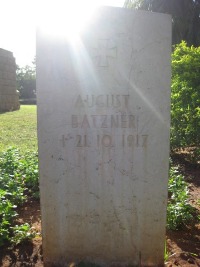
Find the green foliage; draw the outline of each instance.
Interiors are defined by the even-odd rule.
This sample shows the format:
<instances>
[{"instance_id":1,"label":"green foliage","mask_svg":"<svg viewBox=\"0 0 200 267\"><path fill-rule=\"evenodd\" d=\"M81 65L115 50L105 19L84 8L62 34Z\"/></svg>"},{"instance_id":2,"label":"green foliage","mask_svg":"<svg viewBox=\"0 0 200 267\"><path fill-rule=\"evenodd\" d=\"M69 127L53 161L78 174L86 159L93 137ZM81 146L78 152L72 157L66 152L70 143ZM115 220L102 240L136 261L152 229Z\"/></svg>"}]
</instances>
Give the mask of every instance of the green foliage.
<instances>
[{"instance_id":1,"label":"green foliage","mask_svg":"<svg viewBox=\"0 0 200 267\"><path fill-rule=\"evenodd\" d=\"M9 240L10 234L10 227L14 217L16 217L17 214L15 210L16 207L9 199L11 192L6 191L1 189L0 192L0 246L2 246L3 245L5 241Z\"/></svg>"},{"instance_id":2,"label":"green foliage","mask_svg":"<svg viewBox=\"0 0 200 267\"><path fill-rule=\"evenodd\" d=\"M134 0L136 1L130 0L125 0L124 5L124 7L128 8L139 9L143 3L143 1L139 0Z\"/></svg>"},{"instance_id":3,"label":"green foliage","mask_svg":"<svg viewBox=\"0 0 200 267\"><path fill-rule=\"evenodd\" d=\"M166 263L169 258L169 253L167 249L167 243L165 240L165 244L164 255L164 262Z\"/></svg>"},{"instance_id":4,"label":"green foliage","mask_svg":"<svg viewBox=\"0 0 200 267\"><path fill-rule=\"evenodd\" d=\"M171 142L172 148L180 147L193 146L200 147L200 47L196 48L192 46L193 47L188 47L185 42L181 42L179 45L175 46L174 52L172 54L172 100L171 123Z\"/></svg>"},{"instance_id":5,"label":"green foliage","mask_svg":"<svg viewBox=\"0 0 200 267\"><path fill-rule=\"evenodd\" d=\"M20 240L24 240L31 237L30 227L27 225L23 225L11 227L13 224L17 215L16 209L18 205L22 205L27 198L27 195L35 196L39 196L38 173L38 158L36 153L27 151L27 153L23 156L19 154L19 150L15 148L9 148L7 151L0 154L0 182L1 186L0 193L0 246L4 244L7 241L11 241L16 243Z\"/></svg>"},{"instance_id":6,"label":"green foliage","mask_svg":"<svg viewBox=\"0 0 200 267\"><path fill-rule=\"evenodd\" d=\"M24 242L33 238L37 235L36 234L35 232L28 223L25 223L21 225L17 225L13 227L12 226L13 234L13 235L11 239L11 242L16 245L20 243Z\"/></svg>"},{"instance_id":7,"label":"green foliage","mask_svg":"<svg viewBox=\"0 0 200 267\"><path fill-rule=\"evenodd\" d=\"M25 197L23 193L25 189L30 194L39 191L38 178L38 157L36 152L32 152L28 151L23 155L19 155L19 149L11 147L5 152L0 155L0 164L1 178L0 176L1 182L1 189L9 188L12 192L11 200L12 200L18 203L22 203Z\"/></svg>"},{"instance_id":8,"label":"green foliage","mask_svg":"<svg viewBox=\"0 0 200 267\"><path fill-rule=\"evenodd\" d=\"M189 199L187 183L184 180L184 176L179 173L178 172L177 168L171 166L170 171L170 176L168 185L169 199L167 209L167 225L169 229L175 230L179 229L185 225L190 221L193 219L194 208L189 204Z\"/></svg>"}]
</instances>

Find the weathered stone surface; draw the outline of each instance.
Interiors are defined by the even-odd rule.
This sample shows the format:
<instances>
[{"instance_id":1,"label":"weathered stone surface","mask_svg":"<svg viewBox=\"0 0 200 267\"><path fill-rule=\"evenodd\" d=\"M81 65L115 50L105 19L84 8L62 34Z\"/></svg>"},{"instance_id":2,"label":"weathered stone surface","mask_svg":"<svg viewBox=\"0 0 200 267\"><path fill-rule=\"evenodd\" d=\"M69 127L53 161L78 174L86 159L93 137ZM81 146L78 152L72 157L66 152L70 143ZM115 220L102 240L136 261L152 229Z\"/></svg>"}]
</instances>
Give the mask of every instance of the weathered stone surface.
<instances>
[{"instance_id":1,"label":"weathered stone surface","mask_svg":"<svg viewBox=\"0 0 200 267\"><path fill-rule=\"evenodd\" d=\"M47 35L40 29L37 34L37 86L39 155L43 242L45 266L62 266L71 261L89 261L108 266L127 266L163 266L165 232L169 152L170 76L171 16L149 12L139 12L118 8L102 8L77 45L72 45L65 39Z\"/></svg>"},{"instance_id":2,"label":"weathered stone surface","mask_svg":"<svg viewBox=\"0 0 200 267\"><path fill-rule=\"evenodd\" d=\"M16 110L20 108L19 99L19 97L16 91L16 67L15 60L13 56L12 52L5 50L0 48L0 112L11 111Z\"/></svg>"}]
</instances>

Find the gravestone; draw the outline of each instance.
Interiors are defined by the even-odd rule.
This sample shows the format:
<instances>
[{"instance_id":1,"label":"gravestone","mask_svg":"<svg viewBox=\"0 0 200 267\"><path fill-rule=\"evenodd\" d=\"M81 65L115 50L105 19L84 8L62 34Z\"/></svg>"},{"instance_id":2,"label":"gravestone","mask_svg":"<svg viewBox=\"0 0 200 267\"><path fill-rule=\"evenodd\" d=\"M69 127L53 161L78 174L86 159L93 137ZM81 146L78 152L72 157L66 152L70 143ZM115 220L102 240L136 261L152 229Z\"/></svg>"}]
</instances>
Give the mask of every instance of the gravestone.
<instances>
[{"instance_id":1,"label":"gravestone","mask_svg":"<svg viewBox=\"0 0 200 267\"><path fill-rule=\"evenodd\" d=\"M20 108L19 100L19 96L16 90L16 68L15 59L12 52L0 48L0 112L10 111L17 110Z\"/></svg>"},{"instance_id":2,"label":"gravestone","mask_svg":"<svg viewBox=\"0 0 200 267\"><path fill-rule=\"evenodd\" d=\"M104 266L163 266L167 196L169 149L170 99L170 77L171 19L169 15L141 11L141 12L119 8L105 7L97 10L96 16L76 44L72 43L65 37L51 35L40 28L37 33L37 70L38 128L40 180L44 261L46 266L66 266L70 262L90 262Z\"/></svg>"}]
</instances>

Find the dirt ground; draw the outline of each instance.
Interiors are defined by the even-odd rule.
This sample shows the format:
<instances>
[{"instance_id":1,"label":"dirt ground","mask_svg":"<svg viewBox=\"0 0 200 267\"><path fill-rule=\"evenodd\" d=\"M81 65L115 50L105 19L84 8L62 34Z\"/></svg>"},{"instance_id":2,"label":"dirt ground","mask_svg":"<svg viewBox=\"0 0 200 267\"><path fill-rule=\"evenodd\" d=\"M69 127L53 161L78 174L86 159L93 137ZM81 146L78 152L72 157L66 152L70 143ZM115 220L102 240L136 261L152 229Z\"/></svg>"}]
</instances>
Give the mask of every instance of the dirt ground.
<instances>
[{"instance_id":1,"label":"dirt ground","mask_svg":"<svg viewBox=\"0 0 200 267\"><path fill-rule=\"evenodd\" d=\"M197 221L179 231L174 231L168 230L166 234L168 258L165 264L166 267L180 266L181 267L190 267L200 266L200 225ZM0 266L5 267L22 267L30 266L41 267L43 266L42 245L42 240L41 235L37 235L32 241L12 247L6 246L0 248ZM190 202L197 210L200 215L200 165L191 165L180 156L173 157L173 159L180 167L186 178L187 182L189 182ZM35 228L37 232L41 233L40 205L38 200L31 200L23 206L19 211L20 217L19 222L28 222Z\"/></svg>"}]
</instances>

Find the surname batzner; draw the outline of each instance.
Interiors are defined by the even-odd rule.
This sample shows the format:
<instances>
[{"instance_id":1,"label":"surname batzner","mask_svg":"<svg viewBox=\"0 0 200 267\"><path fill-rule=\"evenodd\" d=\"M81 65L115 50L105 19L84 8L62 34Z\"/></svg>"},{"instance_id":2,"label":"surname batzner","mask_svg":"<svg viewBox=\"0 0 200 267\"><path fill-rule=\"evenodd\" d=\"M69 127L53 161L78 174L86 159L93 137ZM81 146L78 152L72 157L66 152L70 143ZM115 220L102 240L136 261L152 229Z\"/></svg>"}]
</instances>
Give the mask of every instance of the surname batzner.
<instances>
[{"instance_id":1,"label":"surname batzner","mask_svg":"<svg viewBox=\"0 0 200 267\"><path fill-rule=\"evenodd\" d=\"M127 133L123 133L120 137L116 138L112 131L95 135L94 132L90 138L86 132L81 135L79 131L72 139L71 134L63 135L61 140L63 148L68 141L73 139L75 147L83 148L90 147L94 145L106 147L113 147L117 145L121 145L124 147L146 147L148 135L142 133L138 134L138 125L139 121L138 116L131 114L128 108L129 102L129 95L113 95L87 95L83 97L79 95L76 98L74 104L75 108L75 112L79 114L71 114L71 126L74 130L83 129L106 128L111 129L118 128L125 129L123 128L134 129ZM92 109L95 112L109 111L107 112L115 111L115 114L96 114L92 114ZM89 114L85 114L87 110Z\"/></svg>"},{"instance_id":2,"label":"surname batzner","mask_svg":"<svg viewBox=\"0 0 200 267\"><path fill-rule=\"evenodd\" d=\"M87 114L71 115L72 128L135 128L135 116L123 112L122 114L102 115L93 114L89 115ZM84 97L78 96L75 102L75 108L92 108L94 107L99 108L116 108L128 109L129 95L117 95L111 94L113 95L87 95Z\"/></svg>"},{"instance_id":3,"label":"surname batzner","mask_svg":"<svg viewBox=\"0 0 200 267\"><path fill-rule=\"evenodd\" d=\"M133 115L129 115L125 114L121 115L89 115L86 114L82 115L73 115L71 116L72 128L120 128L135 128L135 116Z\"/></svg>"}]
</instances>

